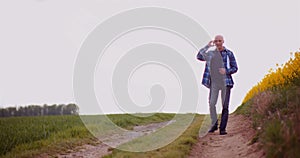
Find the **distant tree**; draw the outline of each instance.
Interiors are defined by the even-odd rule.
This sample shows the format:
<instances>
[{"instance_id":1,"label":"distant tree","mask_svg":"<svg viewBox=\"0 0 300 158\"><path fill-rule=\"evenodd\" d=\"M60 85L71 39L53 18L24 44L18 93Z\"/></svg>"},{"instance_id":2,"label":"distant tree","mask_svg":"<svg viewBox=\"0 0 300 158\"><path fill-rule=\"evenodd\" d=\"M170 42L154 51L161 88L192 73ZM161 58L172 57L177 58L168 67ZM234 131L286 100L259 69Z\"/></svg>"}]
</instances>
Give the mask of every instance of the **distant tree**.
<instances>
[{"instance_id":1,"label":"distant tree","mask_svg":"<svg viewBox=\"0 0 300 158\"><path fill-rule=\"evenodd\" d=\"M70 104L66 105L66 107L64 109L64 114L69 115L77 115L79 110L77 105L75 104Z\"/></svg>"},{"instance_id":2,"label":"distant tree","mask_svg":"<svg viewBox=\"0 0 300 158\"><path fill-rule=\"evenodd\" d=\"M63 113L65 105L63 104L59 104L57 107L57 111L59 115L63 115Z\"/></svg>"},{"instance_id":3,"label":"distant tree","mask_svg":"<svg viewBox=\"0 0 300 158\"><path fill-rule=\"evenodd\" d=\"M42 107L37 105L31 105L28 107L30 110L31 117L32 116L40 116L41 115Z\"/></svg>"},{"instance_id":4,"label":"distant tree","mask_svg":"<svg viewBox=\"0 0 300 158\"><path fill-rule=\"evenodd\" d=\"M1 117L8 117L9 115L8 110L3 108L1 108L1 114L0 112Z\"/></svg>"},{"instance_id":5,"label":"distant tree","mask_svg":"<svg viewBox=\"0 0 300 158\"><path fill-rule=\"evenodd\" d=\"M47 104L44 104L43 106L42 115L48 115L48 108Z\"/></svg>"},{"instance_id":6,"label":"distant tree","mask_svg":"<svg viewBox=\"0 0 300 158\"><path fill-rule=\"evenodd\" d=\"M24 106L23 108L22 106L18 108L18 116L25 116L24 113Z\"/></svg>"},{"instance_id":7,"label":"distant tree","mask_svg":"<svg viewBox=\"0 0 300 158\"><path fill-rule=\"evenodd\" d=\"M53 115L78 115L79 111L79 109L77 105L73 103L71 103L66 105L64 104L55 105L57 104L50 105L45 104L42 106L37 105L21 106L18 108L14 107L0 108L0 117L20 116L34 116Z\"/></svg>"},{"instance_id":8,"label":"distant tree","mask_svg":"<svg viewBox=\"0 0 300 158\"><path fill-rule=\"evenodd\" d=\"M48 106L48 115L56 115L56 106L58 105L54 104L50 106Z\"/></svg>"},{"instance_id":9,"label":"distant tree","mask_svg":"<svg viewBox=\"0 0 300 158\"><path fill-rule=\"evenodd\" d=\"M7 109L9 117L10 116L14 116L16 113L16 107L10 107L8 108Z\"/></svg>"},{"instance_id":10,"label":"distant tree","mask_svg":"<svg viewBox=\"0 0 300 158\"><path fill-rule=\"evenodd\" d=\"M0 111L0 117L4 117L4 109L1 108Z\"/></svg>"}]
</instances>

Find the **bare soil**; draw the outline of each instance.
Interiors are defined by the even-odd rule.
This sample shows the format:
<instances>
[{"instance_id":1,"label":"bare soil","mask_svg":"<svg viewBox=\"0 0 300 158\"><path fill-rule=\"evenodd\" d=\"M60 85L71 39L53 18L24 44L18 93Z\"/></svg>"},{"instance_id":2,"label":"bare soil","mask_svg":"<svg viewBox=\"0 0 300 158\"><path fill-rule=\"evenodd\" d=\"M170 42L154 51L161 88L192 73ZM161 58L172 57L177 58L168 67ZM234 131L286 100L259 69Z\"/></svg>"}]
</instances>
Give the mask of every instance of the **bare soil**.
<instances>
[{"instance_id":1,"label":"bare soil","mask_svg":"<svg viewBox=\"0 0 300 158\"><path fill-rule=\"evenodd\" d=\"M215 131L214 133L209 133L203 137L198 139L198 142L194 145L190 154L188 157L191 158L239 158L243 157L252 158L258 158L265 157L263 150L261 150L258 143L251 144L250 142L255 135L255 130L251 127L252 125L251 121L247 118L241 115L230 115L227 126L227 135L219 135L219 131Z\"/></svg>"}]
</instances>

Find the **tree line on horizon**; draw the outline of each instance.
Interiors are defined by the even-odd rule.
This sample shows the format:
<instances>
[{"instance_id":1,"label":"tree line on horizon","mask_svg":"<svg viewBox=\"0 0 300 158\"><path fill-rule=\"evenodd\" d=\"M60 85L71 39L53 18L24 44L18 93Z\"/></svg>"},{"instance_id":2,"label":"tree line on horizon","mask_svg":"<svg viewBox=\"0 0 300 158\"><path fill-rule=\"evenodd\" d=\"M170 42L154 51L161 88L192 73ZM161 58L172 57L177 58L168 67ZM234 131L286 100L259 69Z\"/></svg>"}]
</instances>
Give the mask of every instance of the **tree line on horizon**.
<instances>
[{"instance_id":1,"label":"tree line on horizon","mask_svg":"<svg viewBox=\"0 0 300 158\"><path fill-rule=\"evenodd\" d=\"M0 108L0 117L4 117L23 116L38 116L57 115L78 115L79 111L78 105L71 103L66 105L64 104L56 104L50 105L44 104L43 106L37 105L33 105L16 107L12 107Z\"/></svg>"}]
</instances>

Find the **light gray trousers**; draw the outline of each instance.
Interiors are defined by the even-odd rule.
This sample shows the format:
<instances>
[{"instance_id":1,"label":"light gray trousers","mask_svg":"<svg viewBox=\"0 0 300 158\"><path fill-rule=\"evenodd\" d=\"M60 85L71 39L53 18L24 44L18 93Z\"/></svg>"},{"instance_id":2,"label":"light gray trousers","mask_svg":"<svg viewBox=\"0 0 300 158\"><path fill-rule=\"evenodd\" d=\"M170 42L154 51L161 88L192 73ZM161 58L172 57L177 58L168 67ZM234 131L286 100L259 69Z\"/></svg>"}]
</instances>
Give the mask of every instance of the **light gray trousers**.
<instances>
[{"instance_id":1,"label":"light gray trousers","mask_svg":"<svg viewBox=\"0 0 300 158\"><path fill-rule=\"evenodd\" d=\"M225 100L226 90L226 86L220 86L216 84L213 84L213 82L210 88L209 97L209 105L211 121L212 126L218 126L218 122L216 108L216 104L218 99L219 93L219 91L221 91L221 95L222 105L223 106Z\"/></svg>"}]
</instances>

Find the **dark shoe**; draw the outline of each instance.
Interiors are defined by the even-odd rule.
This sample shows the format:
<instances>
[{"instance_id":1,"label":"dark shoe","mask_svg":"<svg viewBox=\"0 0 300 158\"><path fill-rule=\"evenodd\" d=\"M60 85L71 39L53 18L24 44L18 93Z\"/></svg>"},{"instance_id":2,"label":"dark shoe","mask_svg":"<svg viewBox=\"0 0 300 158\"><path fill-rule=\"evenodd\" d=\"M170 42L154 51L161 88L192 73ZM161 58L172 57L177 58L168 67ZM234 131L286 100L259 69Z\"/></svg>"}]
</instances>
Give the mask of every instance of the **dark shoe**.
<instances>
[{"instance_id":1,"label":"dark shoe","mask_svg":"<svg viewBox=\"0 0 300 158\"><path fill-rule=\"evenodd\" d=\"M226 135L228 133L225 131L220 131L220 135Z\"/></svg>"},{"instance_id":2,"label":"dark shoe","mask_svg":"<svg viewBox=\"0 0 300 158\"><path fill-rule=\"evenodd\" d=\"M216 126L214 126L207 132L212 133L218 129L218 127Z\"/></svg>"}]
</instances>

